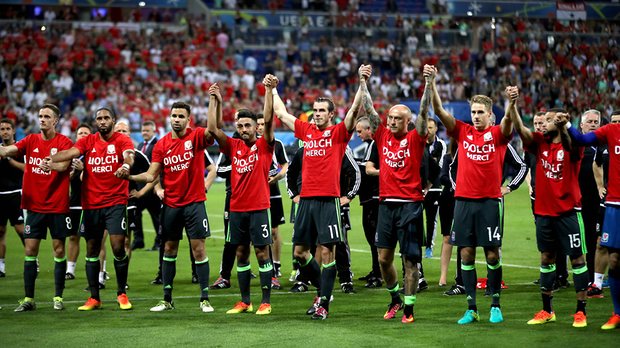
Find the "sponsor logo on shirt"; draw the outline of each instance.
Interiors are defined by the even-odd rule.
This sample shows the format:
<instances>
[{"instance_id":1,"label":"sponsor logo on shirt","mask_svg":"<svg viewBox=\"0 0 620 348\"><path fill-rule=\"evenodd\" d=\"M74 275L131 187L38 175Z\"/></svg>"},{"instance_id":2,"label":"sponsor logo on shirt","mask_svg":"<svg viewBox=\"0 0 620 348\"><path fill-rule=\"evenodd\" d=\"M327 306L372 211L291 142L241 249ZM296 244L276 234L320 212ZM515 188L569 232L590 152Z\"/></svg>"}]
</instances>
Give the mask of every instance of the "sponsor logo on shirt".
<instances>
[{"instance_id":1,"label":"sponsor logo on shirt","mask_svg":"<svg viewBox=\"0 0 620 348\"><path fill-rule=\"evenodd\" d=\"M467 158L476 161L484 162L490 160L490 154L496 152L495 144L491 143L492 144L487 144L479 145L471 143L467 141L463 141L463 148L465 149Z\"/></svg>"},{"instance_id":2,"label":"sponsor logo on shirt","mask_svg":"<svg viewBox=\"0 0 620 348\"><path fill-rule=\"evenodd\" d=\"M309 140L302 142L305 149L305 156L316 157L325 156L327 148L331 148L333 144L333 139L326 139L322 138L317 140Z\"/></svg>"},{"instance_id":3,"label":"sponsor logo on shirt","mask_svg":"<svg viewBox=\"0 0 620 348\"><path fill-rule=\"evenodd\" d=\"M402 148L395 151L390 150L388 147L382 147L382 154L384 157L384 163L392 168L401 168L405 166L405 158L410 157L410 151L408 148L402 149ZM402 147L402 141L401 144Z\"/></svg>"},{"instance_id":4,"label":"sponsor logo on shirt","mask_svg":"<svg viewBox=\"0 0 620 348\"><path fill-rule=\"evenodd\" d=\"M175 172L184 170L188 169L191 162L194 157L194 154L192 150L193 146L190 140L189 140L184 143L184 147L186 151L182 154L178 154L168 155L171 151L169 150L163 160L165 166L170 166L171 172Z\"/></svg>"},{"instance_id":5,"label":"sponsor logo on shirt","mask_svg":"<svg viewBox=\"0 0 620 348\"><path fill-rule=\"evenodd\" d=\"M89 156L87 162L91 167L91 173L112 173L114 170L113 165L119 164L119 158L116 154L116 150L114 144L109 144L107 148L107 154L103 156Z\"/></svg>"},{"instance_id":6,"label":"sponsor logo on shirt","mask_svg":"<svg viewBox=\"0 0 620 348\"><path fill-rule=\"evenodd\" d=\"M246 158L240 158L236 156L233 157L233 164L235 169L237 173L241 174L250 172L254 170L254 165L259 159L258 153L252 153Z\"/></svg>"},{"instance_id":7,"label":"sponsor logo on shirt","mask_svg":"<svg viewBox=\"0 0 620 348\"><path fill-rule=\"evenodd\" d=\"M468 140L473 141L473 136L472 135L468 135L466 136Z\"/></svg>"},{"instance_id":8,"label":"sponsor logo on shirt","mask_svg":"<svg viewBox=\"0 0 620 348\"><path fill-rule=\"evenodd\" d=\"M557 180L562 180L563 178L562 172L563 168L563 163L552 163L541 157L541 163L546 177L550 179ZM559 161L563 161L563 150L562 153L562 160L560 160L560 152L557 153L556 157Z\"/></svg>"},{"instance_id":9,"label":"sponsor logo on shirt","mask_svg":"<svg viewBox=\"0 0 620 348\"><path fill-rule=\"evenodd\" d=\"M30 157L32 156L28 157L28 164L30 165L31 171L32 173L40 175L51 175L51 171L46 171L42 170L39 166L43 163L43 158L37 157ZM35 152L34 150L33 153Z\"/></svg>"},{"instance_id":10,"label":"sponsor logo on shirt","mask_svg":"<svg viewBox=\"0 0 620 348\"><path fill-rule=\"evenodd\" d=\"M39 153L39 149L37 148L36 147L33 151L33 153Z\"/></svg>"}]
</instances>

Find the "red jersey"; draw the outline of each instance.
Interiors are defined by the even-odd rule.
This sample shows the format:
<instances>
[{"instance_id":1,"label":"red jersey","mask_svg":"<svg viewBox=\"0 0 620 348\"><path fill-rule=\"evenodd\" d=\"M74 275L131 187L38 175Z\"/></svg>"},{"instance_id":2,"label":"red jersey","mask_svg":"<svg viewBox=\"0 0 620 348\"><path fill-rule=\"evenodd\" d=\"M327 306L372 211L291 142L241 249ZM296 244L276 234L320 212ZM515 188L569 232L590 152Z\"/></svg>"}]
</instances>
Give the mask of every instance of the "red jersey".
<instances>
[{"instance_id":1,"label":"red jersey","mask_svg":"<svg viewBox=\"0 0 620 348\"><path fill-rule=\"evenodd\" d=\"M421 137L416 130L409 131L405 136L397 137L380 123L374 138L378 148L378 152L381 170L379 176L379 195L381 200L390 199L394 199L414 201L424 201L420 171L422 159L426 141L426 137Z\"/></svg>"},{"instance_id":2,"label":"red jersey","mask_svg":"<svg viewBox=\"0 0 620 348\"><path fill-rule=\"evenodd\" d=\"M299 139L303 141L304 149L304 159L302 165L302 185L300 197L340 197L340 175L343 157L351 135L347 130L343 122L320 131L316 125L295 119L295 136Z\"/></svg>"},{"instance_id":3,"label":"red jersey","mask_svg":"<svg viewBox=\"0 0 620 348\"><path fill-rule=\"evenodd\" d=\"M117 178L114 174L122 165L124 161L123 153L129 150L134 151L132 140L127 136L120 133L113 133L109 140L104 140L98 132L97 133L89 135L77 141L74 147L78 149L84 156L84 162L85 168L82 179L82 189L81 200L83 209L99 209L109 207L116 205L126 205L128 201L128 188L129 182L123 179Z\"/></svg>"},{"instance_id":4,"label":"red jersey","mask_svg":"<svg viewBox=\"0 0 620 348\"><path fill-rule=\"evenodd\" d=\"M605 143L608 145L609 157L608 184L606 202L614 204L620 204L620 124L609 124L598 129L593 132L596 136L600 143Z\"/></svg>"},{"instance_id":5,"label":"red jersey","mask_svg":"<svg viewBox=\"0 0 620 348\"><path fill-rule=\"evenodd\" d=\"M204 150L214 142L206 140L204 128L197 127L196 129L187 129L183 137L174 139L171 131L154 145L152 156L152 162L162 164L161 180L162 186L165 190L163 203L170 207L175 208L185 206L191 203L206 201L204 179L205 164L204 157Z\"/></svg>"},{"instance_id":6,"label":"red jersey","mask_svg":"<svg viewBox=\"0 0 620 348\"><path fill-rule=\"evenodd\" d=\"M583 155L583 148L578 148L579 156L573 156L567 151L563 147L561 143L548 143L541 132L533 132L534 141L525 149L536 156L536 176L534 214L542 216L559 216L576 208L581 207L581 194L578 179L582 155Z\"/></svg>"},{"instance_id":7,"label":"red jersey","mask_svg":"<svg viewBox=\"0 0 620 348\"><path fill-rule=\"evenodd\" d=\"M44 140L41 133L29 135L25 138L15 144L18 149L19 156L25 156L25 167L23 177L21 208L40 213L60 214L69 212L69 180L70 170L66 170L62 172L53 171L47 172L40 169L39 166L45 158L55 154L60 151L70 149L73 145L72 141L64 135L57 133L51 140Z\"/></svg>"},{"instance_id":8,"label":"red jersey","mask_svg":"<svg viewBox=\"0 0 620 348\"><path fill-rule=\"evenodd\" d=\"M458 167L455 193L455 197L472 199L495 198L501 198L501 191L503 164L507 146L509 139L502 134L500 126L493 126L479 132L475 127L458 120L456 120L455 128L448 134L458 141Z\"/></svg>"},{"instance_id":9,"label":"red jersey","mask_svg":"<svg viewBox=\"0 0 620 348\"><path fill-rule=\"evenodd\" d=\"M273 144L269 144L261 137L253 144L249 146L242 140L229 137L227 139L227 146L220 147L220 151L231 159L232 164L231 171L231 183L232 191L230 205L230 211L239 212L244 212L268 209L270 206L270 190L268 182L274 148Z\"/></svg>"}]
</instances>

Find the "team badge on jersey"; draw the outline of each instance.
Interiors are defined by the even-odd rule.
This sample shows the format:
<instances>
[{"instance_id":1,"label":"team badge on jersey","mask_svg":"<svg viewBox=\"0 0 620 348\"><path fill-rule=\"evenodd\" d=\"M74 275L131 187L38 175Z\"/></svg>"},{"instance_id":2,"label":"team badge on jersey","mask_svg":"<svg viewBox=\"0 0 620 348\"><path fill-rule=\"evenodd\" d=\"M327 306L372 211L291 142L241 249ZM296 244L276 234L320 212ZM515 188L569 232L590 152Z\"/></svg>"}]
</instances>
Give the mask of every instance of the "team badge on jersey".
<instances>
[{"instance_id":1,"label":"team badge on jersey","mask_svg":"<svg viewBox=\"0 0 620 348\"><path fill-rule=\"evenodd\" d=\"M407 147L408 143L407 139L403 139L400 143L400 147Z\"/></svg>"},{"instance_id":2,"label":"team badge on jersey","mask_svg":"<svg viewBox=\"0 0 620 348\"><path fill-rule=\"evenodd\" d=\"M564 157L564 152L563 150L559 150L557 153L556 158L557 156L557 161L563 161Z\"/></svg>"},{"instance_id":3,"label":"team badge on jersey","mask_svg":"<svg viewBox=\"0 0 620 348\"><path fill-rule=\"evenodd\" d=\"M491 132L488 132L484 134L483 139L485 141L489 141L493 140L493 137Z\"/></svg>"},{"instance_id":4,"label":"team badge on jersey","mask_svg":"<svg viewBox=\"0 0 620 348\"><path fill-rule=\"evenodd\" d=\"M609 234L606 232L605 231L602 235L601 240L601 242L606 243L608 242L609 238Z\"/></svg>"},{"instance_id":5,"label":"team badge on jersey","mask_svg":"<svg viewBox=\"0 0 620 348\"><path fill-rule=\"evenodd\" d=\"M185 150L191 150L193 149L193 145L191 140L187 140L186 142L185 140L184 146Z\"/></svg>"},{"instance_id":6,"label":"team badge on jersey","mask_svg":"<svg viewBox=\"0 0 620 348\"><path fill-rule=\"evenodd\" d=\"M107 148L107 154L116 154L116 152L115 145L113 144L109 144Z\"/></svg>"},{"instance_id":7,"label":"team badge on jersey","mask_svg":"<svg viewBox=\"0 0 620 348\"><path fill-rule=\"evenodd\" d=\"M50 151L50 156L51 156L55 155L58 151L57 148L52 148Z\"/></svg>"},{"instance_id":8,"label":"team badge on jersey","mask_svg":"<svg viewBox=\"0 0 620 348\"><path fill-rule=\"evenodd\" d=\"M253 151L251 152L257 151L257 147L255 143L251 148L250 150Z\"/></svg>"},{"instance_id":9,"label":"team badge on jersey","mask_svg":"<svg viewBox=\"0 0 620 348\"><path fill-rule=\"evenodd\" d=\"M324 138L332 136L331 135L331 130L326 130L323 134L323 136Z\"/></svg>"}]
</instances>

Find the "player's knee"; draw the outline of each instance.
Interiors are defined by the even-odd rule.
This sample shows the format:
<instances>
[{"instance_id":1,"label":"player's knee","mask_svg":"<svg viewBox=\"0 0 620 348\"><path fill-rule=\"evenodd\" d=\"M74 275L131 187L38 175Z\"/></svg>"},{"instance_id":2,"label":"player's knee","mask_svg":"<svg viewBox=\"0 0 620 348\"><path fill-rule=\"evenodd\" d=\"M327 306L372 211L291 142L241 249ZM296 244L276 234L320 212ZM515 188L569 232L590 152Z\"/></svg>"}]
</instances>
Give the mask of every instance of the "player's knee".
<instances>
[{"instance_id":1,"label":"player's knee","mask_svg":"<svg viewBox=\"0 0 620 348\"><path fill-rule=\"evenodd\" d=\"M412 254L414 255L409 254L405 254L404 253L403 258L406 262L405 263L406 266L408 262L409 263L412 264L412 267L417 267L416 265L421 262L421 255L419 254Z\"/></svg>"},{"instance_id":2,"label":"player's knee","mask_svg":"<svg viewBox=\"0 0 620 348\"><path fill-rule=\"evenodd\" d=\"M571 265L574 267L577 265L585 264L585 259L584 255L581 255L577 256L569 256L569 257L571 261Z\"/></svg>"},{"instance_id":3,"label":"player's knee","mask_svg":"<svg viewBox=\"0 0 620 348\"><path fill-rule=\"evenodd\" d=\"M610 271L610 274L612 269L620 271L618 261L620 253L620 250L614 249L616 250L609 250L609 273Z\"/></svg>"}]
</instances>

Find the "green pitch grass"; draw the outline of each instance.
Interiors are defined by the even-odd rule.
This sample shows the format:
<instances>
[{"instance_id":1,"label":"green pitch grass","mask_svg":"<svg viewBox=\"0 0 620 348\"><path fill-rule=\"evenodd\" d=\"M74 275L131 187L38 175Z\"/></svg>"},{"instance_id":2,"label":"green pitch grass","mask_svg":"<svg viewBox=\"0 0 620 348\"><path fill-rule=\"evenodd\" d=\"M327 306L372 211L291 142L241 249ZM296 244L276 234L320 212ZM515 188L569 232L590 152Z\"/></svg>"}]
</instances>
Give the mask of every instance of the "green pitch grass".
<instances>
[{"instance_id":1,"label":"green pitch grass","mask_svg":"<svg viewBox=\"0 0 620 348\"><path fill-rule=\"evenodd\" d=\"M61 312L52 310L53 284L53 261L49 239L42 243L39 259L41 269L36 286L37 311L24 313L13 313L19 299L23 297L23 250L11 227L7 233L7 277L0 280L0 347L79 346L223 346L314 346L318 347L345 346L441 346L549 346L567 347L591 345L605 347L616 346L620 337L620 329L605 333L599 329L612 312L609 290L605 291L606 298L588 300L588 328L572 329L572 314L575 308L575 295L572 288L560 290L553 299L558 322L540 326L530 326L525 323L542 307L538 287L531 282L538 277L539 256L536 250L534 228L527 193L523 188L507 196L503 254L504 278L509 288L502 293L502 306L505 323L493 325L487 322L490 299L477 292L481 322L465 326L455 324L466 309L465 296L449 297L442 295L446 288L438 288L440 236L437 240L433 259L423 259L430 288L417 296L416 321L413 325L401 325L400 318L389 321L381 319L390 297L384 289L365 289L362 281L355 281L356 294L345 295L336 287L328 321L314 322L304 313L313 300L314 293L294 294L287 292L291 285L287 278L291 269L290 256L291 223L281 226L280 232L285 242L282 257L282 290L272 292L273 313L267 317L252 314L230 315L225 314L240 298L234 273L232 289L211 291L211 301L216 313L204 314L198 308L199 289L191 280L187 240L182 241L178 257L174 294L175 310L161 313L152 313L148 310L162 298L161 286L150 285L157 269L157 253L138 250L133 253L130 266L128 295L134 306L132 311L120 311L115 303L116 287L112 258L109 252L107 269L111 277L102 293L103 310L79 313L76 308L87 299L83 249L78 260L77 279L67 281L64 296L66 309ZM207 247L211 268L211 283L217 278L223 242L223 218L224 185L219 183L210 190L207 205L212 231ZM370 270L370 257L360 221L361 210L356 199L351 212L353 228L349 235L355 279ZM259 280L255 279L252 284L252 297L256 309L260 301ZM152 244L154 233L146 214L145 218L147 247ZM478 263L478 277L486 277L486 267ZM284 199L287 219L291 200ZM252 268L258 274L257 264L253 258ZM450 267L450 275L454 270L454 261ZM484 259L480 249L478 260Z\"/></svg>"}]
</instances>

